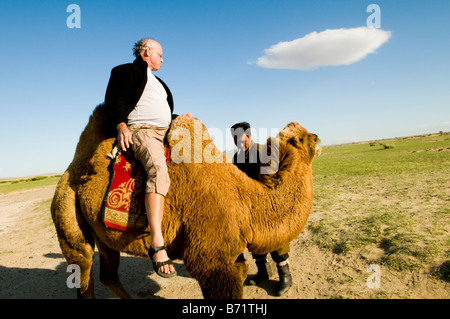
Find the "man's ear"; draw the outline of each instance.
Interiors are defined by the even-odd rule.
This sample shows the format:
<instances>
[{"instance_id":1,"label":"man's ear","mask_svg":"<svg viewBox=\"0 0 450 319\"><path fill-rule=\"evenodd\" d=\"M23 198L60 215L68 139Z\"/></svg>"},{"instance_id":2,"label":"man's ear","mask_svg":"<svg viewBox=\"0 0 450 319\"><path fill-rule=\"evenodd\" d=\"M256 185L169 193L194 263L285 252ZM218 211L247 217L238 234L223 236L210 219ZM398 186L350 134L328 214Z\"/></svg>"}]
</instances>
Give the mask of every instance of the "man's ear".
<instances>
[{"instance_id":1,"label":"man's ear","mask_svg":"<svg viewBox=\"0 0 450 319\"><path fill-rule=\"evenodd\" d=\"M149 46L148 48L144 50L143 55L146 57L150 56L150 54L149 50L151 50L151 49Z\"/></svg>"}]
</instances>

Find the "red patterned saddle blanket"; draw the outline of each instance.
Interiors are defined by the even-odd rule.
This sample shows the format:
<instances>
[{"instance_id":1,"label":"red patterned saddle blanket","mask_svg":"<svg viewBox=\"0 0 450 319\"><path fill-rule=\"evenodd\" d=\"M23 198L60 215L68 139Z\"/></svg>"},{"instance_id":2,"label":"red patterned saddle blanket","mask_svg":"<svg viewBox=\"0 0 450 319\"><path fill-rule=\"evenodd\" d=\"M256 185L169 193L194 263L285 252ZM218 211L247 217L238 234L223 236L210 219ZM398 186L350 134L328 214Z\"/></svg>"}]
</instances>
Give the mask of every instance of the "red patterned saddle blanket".
<instances>
[{"instance_id":1,"label":"red patterned saddle blanket","mask_svg":"<svg viewBox=\"0 0 450 319\"><path fill-rule=\"evenodd\" d=\"M126 152L118 151L112 160L109 168L110 172L110 179L108 187L102 203L102 220L107 227L131 233L135 233L140 230L142 230L147 226L148 222L145 210L144 198L147 179L147 175L141 163L136 159L132 153ZM170 157L170 148L166 145L166 164Z\"/></svg>"},{"instance_id":2,"label":"red patterned saddle blanket","mask_svg":"<svg viewBox=\"0 0 450 319\"><path fill-rule=\"evenodd\" d=\"M144 197L146 181L146 173L141 163L135 159L133 155L126 152L119 151L112 160L109 168L110 172L110 180L102 205L102 216L104 224L108 227L127 232L134 233L145 228L148 222L145 211Z\"/></svg>"}]
</instances>

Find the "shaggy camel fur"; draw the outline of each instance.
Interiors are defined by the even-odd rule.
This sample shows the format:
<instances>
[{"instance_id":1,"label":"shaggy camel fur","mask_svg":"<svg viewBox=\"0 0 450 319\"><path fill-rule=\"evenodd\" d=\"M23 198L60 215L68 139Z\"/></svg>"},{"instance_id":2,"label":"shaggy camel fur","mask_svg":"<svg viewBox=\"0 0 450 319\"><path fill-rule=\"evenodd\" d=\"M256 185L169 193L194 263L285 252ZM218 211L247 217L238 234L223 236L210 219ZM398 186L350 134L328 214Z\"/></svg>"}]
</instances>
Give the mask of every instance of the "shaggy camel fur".
<instances>
[{"instance_id":1,"label":"shaggy camel fur","mask_svg":"<svg viewBox=\"0 0 450 319\"><path fill-rule=\"evenodd\" d=\"M275 250L298 236L306 222L312 207L313 189L311 163L320 150L320 140L297 123L289 123L276 139L268 139L268 150L279 152L279 162L271 161L269 168L279 166L279 171L270 175L262 175L262 182L254 181L232 164L226 162L225 157L214 145L204 125L197 119L191 119L181 116L173 120L168 136L168 142L172 152L171 159L168 163L171 185L166 198L162 226L163 234L169 256L173 259L182 259L187 271L199 282L204 298L243 298L243 283L247 275L248 267L247 262L237 262L237 258L247 247L252 252L260 254ZM110 160L107 155L111 150L115 139L104 133L106 110L101 104L94 111L80 138L73 160L57 186L51 207L52 216L57 232L62 252L68 264L77 264L81 270L81 286L78 290L78 297L94 299L93 276L94 248L97 244L100 260L100 281L120 298L133 298L122 285L118 276L120 252L147 258L150 241L148 230L139 234L131 234L108 228L102 222L100 210L109 179L108 167Z\"/></svg>"}]
</instances>

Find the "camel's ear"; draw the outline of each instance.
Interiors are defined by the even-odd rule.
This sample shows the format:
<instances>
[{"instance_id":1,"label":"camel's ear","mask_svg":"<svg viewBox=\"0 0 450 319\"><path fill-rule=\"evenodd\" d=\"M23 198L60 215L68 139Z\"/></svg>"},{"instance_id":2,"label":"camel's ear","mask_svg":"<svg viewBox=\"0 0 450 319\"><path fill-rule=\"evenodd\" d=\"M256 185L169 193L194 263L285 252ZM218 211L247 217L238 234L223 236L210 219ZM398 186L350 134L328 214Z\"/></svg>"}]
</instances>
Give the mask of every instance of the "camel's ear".
<instances>
[{"instance_id":1,"label":"camel's ear","mask_svg":"<svg viewBox=\"0 0 450 319\"><path fill-rule=\"evenodd\" d=\"M321 146L320 148L321 141L316 134L311 133L309 134L310 144L310 148L311 158L314 158L320 155L321 151Z\"/></svg>"}]
</instances>

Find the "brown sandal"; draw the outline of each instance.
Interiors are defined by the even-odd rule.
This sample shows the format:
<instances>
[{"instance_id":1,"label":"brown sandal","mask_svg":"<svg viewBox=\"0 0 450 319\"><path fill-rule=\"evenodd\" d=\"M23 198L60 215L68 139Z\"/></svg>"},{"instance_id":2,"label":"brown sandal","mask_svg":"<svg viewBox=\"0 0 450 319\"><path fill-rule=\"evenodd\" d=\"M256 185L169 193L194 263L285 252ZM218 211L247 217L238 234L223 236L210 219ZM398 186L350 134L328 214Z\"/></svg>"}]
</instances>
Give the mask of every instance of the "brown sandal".
<instances>
[{"instance_id":1,"label":"brown sandal","mask_svg":"<svg viewBox=\"0 0 450 319\"><path fill-rule=\"evenodd\" d=\"M151 247L149 250L149 255L152 261L153 267L156 273L160 276L166 278L170 278L176 276L177 274L176 270L174 268L174 271L168 274L164 272L161 271L160 268L165 265L172 265L173 261L169 258L168 260L161 262L157 262L152 259L153 255L162 250L166 250L166 246L161 246L159 247Z\"/></svg>"}]
</instances>

